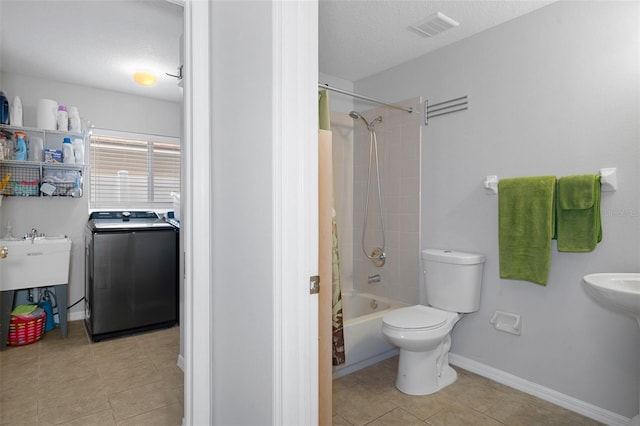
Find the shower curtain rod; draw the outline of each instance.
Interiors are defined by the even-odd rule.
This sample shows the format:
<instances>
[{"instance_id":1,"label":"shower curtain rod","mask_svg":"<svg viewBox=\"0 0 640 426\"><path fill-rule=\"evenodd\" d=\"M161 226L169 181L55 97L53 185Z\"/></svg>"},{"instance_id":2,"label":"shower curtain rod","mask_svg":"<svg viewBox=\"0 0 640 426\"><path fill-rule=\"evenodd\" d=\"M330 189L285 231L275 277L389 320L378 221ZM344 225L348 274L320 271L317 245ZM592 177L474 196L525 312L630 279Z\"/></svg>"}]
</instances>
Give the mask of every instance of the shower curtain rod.
<instances>
[{"instance_id":1,"label":"shower curtain rod","mask_svg":"<svg viewBox=\"0 0 640 426\"><path fill-rule=\"evenodd\" d=\"M392 108L402 110L409 113L413 113L413 108L410 107L408 108L393 104L388 103L368 97L351 92L341 89L330 86L328 84L318 83L318 87L324 89L347 95L352 97L386 106Z\"/></svg>"}]
</instances>

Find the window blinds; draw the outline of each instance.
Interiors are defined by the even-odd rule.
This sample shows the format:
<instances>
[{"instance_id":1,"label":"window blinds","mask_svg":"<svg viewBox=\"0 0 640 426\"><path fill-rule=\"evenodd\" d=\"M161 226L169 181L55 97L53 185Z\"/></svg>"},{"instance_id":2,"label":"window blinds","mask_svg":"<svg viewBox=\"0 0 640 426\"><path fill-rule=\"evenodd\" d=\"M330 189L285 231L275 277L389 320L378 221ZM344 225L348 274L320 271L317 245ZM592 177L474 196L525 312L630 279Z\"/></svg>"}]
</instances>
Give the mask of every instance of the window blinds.
<instances>
[{"instance_id":1,"label":"window blinds","mask_svg":"<svg viewBox=\"0 0 640 426\"><path fill-rule=\"evenodd\" d=\"M138 134L124 134L94 130L94 134L90 137L90 209L115 208L170 208L172 204L171 192L180 192L180 148L179 139Z\"/></svg>"}]
</instances>

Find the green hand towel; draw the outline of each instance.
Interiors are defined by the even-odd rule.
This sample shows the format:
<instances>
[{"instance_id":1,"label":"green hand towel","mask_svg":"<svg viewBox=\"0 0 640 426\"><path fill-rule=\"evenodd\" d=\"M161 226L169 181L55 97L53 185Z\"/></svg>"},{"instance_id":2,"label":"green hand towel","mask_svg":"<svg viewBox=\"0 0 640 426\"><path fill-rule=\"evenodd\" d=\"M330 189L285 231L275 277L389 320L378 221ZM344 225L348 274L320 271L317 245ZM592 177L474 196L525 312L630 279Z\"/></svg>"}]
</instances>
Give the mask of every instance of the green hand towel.
<instances>
[{"instance_id":1,"label":"green hand towel","mask_svg":"<svg viewBox=\"0 0 640 426\"><path fill-rule=\"evenodd\" d=\"M551 254L551 242L555 229L555 196L556 180L555 176L541 176L507 179L501 179L498 184L499 204L499 250L500 278L523 280L539 284L546 285L550 268Z\"/></svg>"},{"instance_id":2,"label":"green hand towel","mask_svg":"<svg viewBox=\"0 0 640 426\"><path fill-rule=\"evenodd\" d=\"M599 175L588 174L563 177L558 180L557 233L557 246L559 252L589 252L594 250L598 242L602 241L602 233L600 209L601 188Z\"/></svg>"}]
</instances>

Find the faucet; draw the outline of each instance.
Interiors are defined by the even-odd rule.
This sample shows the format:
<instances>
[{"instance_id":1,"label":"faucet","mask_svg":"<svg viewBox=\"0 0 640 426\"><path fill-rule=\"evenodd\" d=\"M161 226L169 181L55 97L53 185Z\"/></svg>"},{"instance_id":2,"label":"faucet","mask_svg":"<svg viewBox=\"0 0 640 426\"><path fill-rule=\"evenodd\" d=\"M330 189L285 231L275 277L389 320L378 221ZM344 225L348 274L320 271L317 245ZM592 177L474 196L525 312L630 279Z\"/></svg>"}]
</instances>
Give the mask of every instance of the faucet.
<instances>
[{"instance_id":1,"label":"faucet","mask_svg":"<svg viewBox=\"0 0 640 426\"><path fill-rule=\"evenodd\" d=\"M40 234L39 236L37 229L33 228L29 231L31 232L25 235L25 239L31 239L32 243L36 240L35 239L39 237L44 235L45 234Z\"/></svg>"},{"instance_id":2,"label":"faucet","mask_svg":"<svg viewBox=\"0 0 640 426\"><path fill-rule=\"evenodd\" d=\"M377 283L381 282L381 278L380 274L374 274L376 275L372 275L368 276L368 284Z\"/></svg>"}]
</instances>

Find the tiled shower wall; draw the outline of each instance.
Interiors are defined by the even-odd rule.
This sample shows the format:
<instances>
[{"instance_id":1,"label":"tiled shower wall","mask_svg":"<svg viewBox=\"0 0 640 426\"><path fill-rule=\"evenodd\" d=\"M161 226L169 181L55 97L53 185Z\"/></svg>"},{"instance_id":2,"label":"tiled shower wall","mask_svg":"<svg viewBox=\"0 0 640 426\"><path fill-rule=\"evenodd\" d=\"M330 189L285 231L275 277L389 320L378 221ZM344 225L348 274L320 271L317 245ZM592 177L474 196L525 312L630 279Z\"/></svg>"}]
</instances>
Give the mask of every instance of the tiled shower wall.
<instances>
[{"instance_id":1,"label":"tiled shower wall","mask_svg":"<svg viewBox=\"0 0 640 426\"><path fill-rule=\"evenodd\" d=\"M364 218L369 157L370 134L362 120L353 120L345 114L334 114L336 120L332 123L334 155L334 181L340 240L341 274L344 288L349 288L351 283L354 289L415 304L419 302L420 262L420 190L421 110L420 99L416 98L399 104L414 108L413 113L383 107L361 112L370 123L376 116L382 116L382 123L375 124L378 147L378 153L386 245L385 250L387 258L383 267L377 267L365 257L361 247ZM365 247L370 254L374 247L380 247L382 242L374 167L371 177L369 212L365 237ZM383 280L379 283L368 284L368 276L380 274ZM348 125L353 130L353 142L348 141Z\"/></svg>"}]
</instances>

